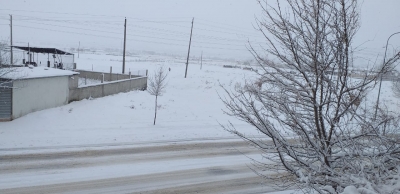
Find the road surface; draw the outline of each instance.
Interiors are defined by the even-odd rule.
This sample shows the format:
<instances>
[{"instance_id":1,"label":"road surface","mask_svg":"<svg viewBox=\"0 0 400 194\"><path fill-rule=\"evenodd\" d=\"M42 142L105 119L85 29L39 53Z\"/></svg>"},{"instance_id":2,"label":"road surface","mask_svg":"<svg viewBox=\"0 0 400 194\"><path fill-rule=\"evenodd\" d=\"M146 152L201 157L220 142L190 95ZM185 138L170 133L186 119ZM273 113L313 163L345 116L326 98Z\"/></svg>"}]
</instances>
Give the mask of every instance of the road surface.
<instances>
[{"instance_id":1,"label":"road surface","mask_svg":"<svg viewBox=\"0 0 400 194\"><path fill-rule=\"evenodd\" d=\"M159 144L143 144L136 146L121 146L101 147L76 149L71 151L59 149L53 150L37 150L33 153L16 153L8 152L0 156L0 193L4 194L19 193L119 193L257 193L266 193L275 191L249 169L251 161L248 157L260 159L260 153L254 148L239 140L224 141L182 142Z\"/></svg>"}]
</instances>

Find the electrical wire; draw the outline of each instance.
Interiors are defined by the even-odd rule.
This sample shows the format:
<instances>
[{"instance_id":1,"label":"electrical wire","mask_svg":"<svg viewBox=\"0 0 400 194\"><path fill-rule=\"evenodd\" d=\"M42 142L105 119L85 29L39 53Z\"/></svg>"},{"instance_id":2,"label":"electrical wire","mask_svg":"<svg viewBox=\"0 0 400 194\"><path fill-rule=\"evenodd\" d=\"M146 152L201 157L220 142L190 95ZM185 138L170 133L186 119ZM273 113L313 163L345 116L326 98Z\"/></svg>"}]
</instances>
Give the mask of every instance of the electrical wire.
<instances>
[{"instance_id":1,"label":"electrical wire","mask_svg":"<svg viewBox=\"0 0 400 194\"><path fill-rule=\"evenodd\" d=\"M59 30L40 28L27 26L19 25L13 25L15 26L27 28L36 29L42 30L59 32L72 34L87 35L85 36L99 37L106 38L117 39L121 40L123 38L121 38L106 36L97 35L85 33L73 32ZM138 39L127 38L127 40L130 40L140 42L153 43L157 44L170 45L187 47L187 45L170 43L161 42L151 41L140 40ZM237 49L229 48L213 47L203 46L191 45L195 48L205 48L212 49L231 50L246 50L244 49Z\"/></svg>"},{"instance_id":2,"label":"electrical wire","mask_svg":"<svg viewBox=\"0 0 400 194\"><path fill-rule=\"evenodd\" d=\"M132 25L128 24L128 26L130 26L147 29L152 30L157 30L158 33L152 32L150 33L157 34L161 34L160 31L163 32L171 32L169 33L176 35L174 36L183 35L188 36L188 33L175 31L158 28L147 27L136 25ZM214 40L227 41L232 42L230 41L244 42L237 39L230 39L219 37L211 36L196 34L197 37L203 39L210 39ZM82 21L76 22L78 21L68 20L50 20L46 19L38 18L33 17L32 20L38 20L51 21L66 22L70 23L83 25L87 26L88 25L84 20L82 24ZM104 24L109 24L109 21L108 21ZM103 22L97 22L100 23L105 23ZM108 27L102 27L105 28L110 28ZM89 24L90 25L94 26L93 25L93 24ZM122 26L122 24L118 26ZM232 33L230 34L234 34L236 33ZM22 19L17 19L20 20ZM162 33L165 34L167 33Z\"/></svg>"},{"instance_id":3,"label":"electrical wire","mask_svg":"<svg viewBox=\"0 0 400 194\"><path fill-rule=\"evenodd\" d=\"M112 34L116 34L120 35L120 33L107 31L97 30L90 29L86 28L79 28L67 26L60 25L48 24L36 22L30 22L32 23L44 25L48 25L52 26L70 28L70 29L87 30L97 32L108 33ZM169 40L174 41L187 42L187 40L174 39L162 37L158 37L150 36L139 35L135 34L136 35L127 34L127 36L138 37L149 38L156 39ZM195 43L201 43L217 45L236 46L244 46L244 44L240 45L236 44L228 44L211 42L197 41L192 41Z\"/></svg>"},{"instance_id":4,"label":"electrical wire","mask_svg":"<svg viewBox=\"0 0 400 194\"><path fill-rule=\"evenodd\" d=\"M123 21L99 21L87 20L89 21L69 20L58 20L46 18L41 18L29 16L19 15L15 15L20 17L27 18L29 18L25 20L34 20L49 21L66 22L74 24L91 25L94 23L97 24L117 25L119 26L123 25ZM237 36L242 36L240 37L244 38L252 35L249 35L241 33L232 33L232 30L228 31L222 31L212 30L201 28L195 27L195 29L200 30L215 32L227 34L233 34ZM141 19L138 20L145 21L156 23L166 24L166 22L154 21L153 21ZM219 37L217 38L213 38L211 39L216 39L223 40L223 38ZM190 27L183 26L178 26L180 27L184 27L187 29ZM174 32L170 31L173 33L178 33L182 34L182 32ZM231 39L226 41L237 41ZM260 37L258 36L251 36L254 37ZM162 29L160 29L166 31L168 30ZM211 26L215 26L213 25L208 25ZM18 20L22 20L24 19L20 19ZM176 26L178 25L173 25Z\"/></svg>"},{"instance_id":5,"label":"electrical wire","mask_svg":"<svg viewBox=\"0 0 400 194\"><path fill-rule=\"evenodd\" d=\"M32 23L44 25L48 25L62 27L70 28L75 29L83 30L87 30L99 32L110 33L116 34L120 34L121 33L106 31L89 29L85 28L79 28L68 26L59 25L55 24L50 24L35 22L29 22ZM207 36L199 35L196 34L195 36L200 38L201 39L210 39L217 40L230 41L235 41L243 43L243 39L242 41L235 39L223 39L225 38ZM178 41L185 41L186 43L186 39L184 40L170 39L162 37L155 37L139 35L134 35L137 36L150 38L161 39L159 38L164 39ZM225 45L236 46L232 44L220 43L215 43L205 42L203 41L202 43L218 44L223 45ZM162 30L164 29L154 28L147 28L150 29L158 30ZM167 34L165 33L158 33L150 32L153 34ZM185 34L186 37L188 35L185 33L180 33L179 35L181 34ZM140 26L134 25L137 27L142 27ZM174 33L174 31L170 31L173 33ZM178 34L173 34L177 36ZM235 45L238 46L242 46L240 45Z\"/></svg>"},{"instance_id":6,"label":"electrical wire","mask_svg":"<svg viewBox=\"0 0 400 194\"><path fill-rule=\"evenodd\" d=\"M163 18L160 20L151 20L139 18L128 18L134 20L135 23L138 22L154 23L176 27L175 29L184 28L186 32L174 30L170 30L163 28L148 27L146 26L128 23L128 26L133 27L137 30L132 33L127 33L128 40L140 42L187 47L187 44L183 44L169 43L164 41L184 42L188 42L190 25L191 21L177 20L164 20L167 18ZM72 26L53 24L50 22L55 22L73 25L82 25L108 29L113 29L109 26L123 26L123 22L120 20L106 20L98 18L97 20L77 20L70 17L66 18L60 17L44 18L15 14L13 20L30 23L72 29L88 31L92 33L75 32L53 29L34 27L26 25L14 24L14 26L26 28L42 30L72 34L76 34L88 36L105 38L122 40L122 37L109 36L103 35L93 34L93 32L104 33L116 35L122 35L118 32L99 30L91 28L84 28ZM246 47L249 37L260 37L253 35L245 34L246 30L240 29L229 29L233 27L222 27L202 22L195 22L194 31L204 31L216 33L220 33L226 35L234 35L238 38L217 37L219 36L204 35L198 32L193 34L192 47L197 48L219 49L228 50L248 50ZM32 13L58 14L72 16L84 16L114 18L123 16L98 15L52 12L48 12L25 10L0 9L0 11L18 11ZM150 41L142 39L135 39L133 38L143 38L163 40L162 42L156 41ZM186 21L188 25L178 25L174 23L185 23ZM138 31L146 33L146 35L137 34ZM9 21L9 19L0 17L0 19ZM232 44L232 42L237 42L243 44ZM217 45L217 47L209 46L204 45ZM218 47L219 46L228 46L228 48ZM149 36L148 34L152 34L157 36ZM204 28L204 26L212 27L210 28ZM172 35L178 38L171 38ZM243 47L241 48L231 48L233 47ZM189 17L180 17L184 19ZM1 25L10 25L8 24L0 24ZM169 36L167 37L159 37L161 36ZM210 40L213 42L207 41L203 40ZM206 20L199 19L203 21L208 21Z\"/></svg>"}]
</instances>

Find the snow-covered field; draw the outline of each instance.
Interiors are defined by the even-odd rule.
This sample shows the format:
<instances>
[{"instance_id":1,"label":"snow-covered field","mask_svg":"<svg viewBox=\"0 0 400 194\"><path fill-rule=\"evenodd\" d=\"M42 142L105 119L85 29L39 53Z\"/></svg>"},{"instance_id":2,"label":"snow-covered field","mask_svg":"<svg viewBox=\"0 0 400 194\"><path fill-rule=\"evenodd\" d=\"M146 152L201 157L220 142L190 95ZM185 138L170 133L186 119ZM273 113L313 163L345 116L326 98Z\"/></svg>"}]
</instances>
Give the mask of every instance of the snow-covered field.
<instances>
[{"instance_id":1,"label":"snow-covered field","mask_svg":"<svg viewBox=\"0 0 400 194\"><path fill-rule=\"evenodd\" d=\"M127 62L127 69L136 72L144 72L148 68L150 76L159 65L171 70L168 74L168 85L165 93L159 100L157 123L153 127L154 105L155 97L150 95L147 91L134 91L92 100L84 100L59 107L33 113L10 122L0 123L0 149L30 150L26 148L70 146L75 147L103 144L131 143L186 140L221 139L235 137L221 129L219 122L226 123L229 119L236 123L238 122L223 114L223 106L217 92L222 92L220 85L233 86L235 82L248 77L255 76L252 72L239 69L222 68L222 64L207 63L202 65L204 69L200 70L200 64L192 62L189 66L188 77L184 79L185 63L165 62ZM122 64L115 59L122 59L118 56L82 54L77 62L80 69L91 69L94 63L94 70L107 72L112 65L114 72L120 72ZM240 127L250 132L251 128L247 124L238 123Z\"/></svg>"},{"instance_id":2,"label":"snow-covered field","mask_svg":"<svg viewBox=\"0 0 400 194\"><path fill-rule=\"evenodd\" d=\"M127 57L127 70L143 75L148 69L150 76L155 69L161 66L168 70L168 83L165 94L159 98L157 124L153 126L154 106L155 97L150 95L147 91L134 91L96 99L89 99L71 103L64 106L32 113L10 122L0 123L0 153L8 157L35 154L63 153L100 150L136 148L140 147L179 144L195 144L199 143L239 141L237 137L223 130L219 123L226 124L229 120L242 132L256 136L260 135L249 125L223 114L224 107L218 95L223 95L222 85L232 89L236 82L241 82L245 79L255 79L256 73L236 68L224 68L223 65L238 65L231 62L204 60L202 70L198 61L191 61L188 70L188 77L184 79L185 67L184 60L171 57L151 56ZM87 181L97 179L114 178L122 176L141 176L145 174L164 173L172 171L210 168L216 166L223 166L228 160L230 166L240 164L242 168L249 164L250 160L244 156L222 156L192 159L188 158L182 160L171 160L161 162L149 161L140 164L117 160L117 164L86 166L80 163L96 163L98 159L82 159L70 158L72 166L78 164L77 168L66 169L62 170L55 168L36 171L19 172L16 166L14 170L7 171L1 176L6 178L0 180L0 189L63 183L73 181ZM81 54L77 61L79 69L108 72L111 65L114 72L121 72L122 60L121 56L101 54ZM393 95L390 82L384 82L382 92L381 103L385 103L393 110L400 109L399 101ZM13 166L9 163L0 163L3 170ZM377 92L373 91L368 99L375 99ZM244 172L236 177L249 176L248 172ZM22 162L14 165L31 166ZM31 182L39 177L44 181ZM62 166L69 163L64 161L57 165ZM40 160L42 165L47 163ZM258 155L253 152L251 156Z\"/></svg>"},{"instance_id":3,"label":"snow-covered field","mask_svg":"<svg viewBox=\"0 0 400 194\"><path fill-rule=\"evenodd\" d=\"M171 192L178 188L182 191L207 188L209 193L227 192L233 189L265 191L272 192L272 188L261 186L259 178L246 166L251 163L247 157L260 157L256 152L251 151L244 155L246 148L235 146L242 141L222 129L219 123L226 123L230 118L222 113L223 106L217 93L222 91L220 85L231 86L238 80L248 77L254 77L253 72L236 69L223 68L224 62L204 62L202 70L197 62L190 62L188 73L188 78L184 78L185 64L180 60L174 58L168 59L147 60L148 55L139 60L133 60L128 57L127 70L144 74L148 68L150 75L157 67L172 68L168 73L168 84L165 95L159 97L157 123L153 126L154 106L155 97L144 91L134 91L96 99L83 100L60 107L32 113L10 122L0 123L0 177L0 192L5 193L55 192L74 193L115 193L163 190L169 188ZM112 65L114 72L121 72L121 56L81 54L78 64L79 69L92 69L92 62L94 70L108 72ZM240 128L248 133L254 133L248 125L231 119ZM216 142L229 143L228 147L214 146L204 149L198 145L212 145ZM244 183L240 188L228 187L236 181ZM183 145L184 150L168 149L168 146ZM136 149L151 150L142 153ZM259 184L254 188L254 182Z\"/></svg>"},{"instance_id":4,"label":"snow-covered field","mask_svg":"<svg viewBox=\"0 0 400 194\"><path fill-rule=\"evenodd\" d=\"M161 66L168 70L168 84L165 95L159 97L157 123L153 125L155 97L144 91L134 91L101 98L82 100L63 106L32 113L10 122L0 123L0 193L179 193L268 193L273 191L271 185L263 182L249 169L250 157L262 160L258 151L251 148L240 139L222 129L221 124L232 122L238 130L248 135L263 137L249 125L223 114L224 105L218 96L224 93L220 85L233 88L238 81L257 79L254 72L236 68L223 68L224 65L237 66L237 62L217 60L223 58L238 59L250 61L253 56L248 52L249 42L257 51L266 45L265 37L254 28L258 26L255 18L262 19L262 9L256 0L205 0L191 1L183 0L113 1L109 0L61 1L38 0L34 1L18 0L0 0L0 39L15 46L60 48L69 52L82 51L74 57L79 69L107 72L121 73L122 61L121 50L125 44L128 53L126 71L136 75L145 75L147 71L152 75L153 71ZM395 49L400 36L395 36L389 41L391 34L400 30L392 18L399 18L400 0L368 1L360 3L361 27L353 43L357 51L354 62L362 69L375 63L371 56L379 62L385 54L385 43L391 43L388 52ZM400 103L391 90L391 82L383 81L380 101L390 111L400 111ZM189 63L188 78L184 78L186 57L178 57L186 54L192 31L191 54L194 59ZM372 105L376 103L377 93L375 88L362 103ZM98 84L99 80L79 79L79 87ZM49 55L35 54L34 58L40 65L49 59ZM27 59L28 53L14 49L14 58ZM72 66L73 57L62 59L64 67ZM198 60L203 53L205 57L202 70ZM159 56L154 53L167 53L175 56ZM126 30L126 45L123 37L123 25ZM295 192L291 190L274 194L286 194ZM266 5L275 5L270 1L265 1Z\"/></svg>"},{"instance_id":5,"label":"snow-covered field","mask_svg":"<svg viewBox=\"0 0 400 194\"><path fill-rule=\"evenodd\" d=\"M147 91L134 91L97 99L84 100L59 107L33 113L10 122L0 123L0 149L22 150L26 151L33 150L38 147L77 147L104 144L128 144L146 142L216 139L234 138L235 137L222 129L219 123L226 124L228 120L236 124L239 129L246 133L254 133L253 129L248 125L224 114L223 113L224 106L219 97L224 94L220 84L232 89L236 82L241 82L245 79L254 79L257 75L253 72L235 68L223 68L223 65L236 65L231 62L213 61L205 61L201 71L199 61L191 61L188 70L188 77L184 79L185 67L184 61L179 59L157 56L141 56L142 61L135 61L139 57L127 57L127 64L126 69L144 75L147 68L150 76L155 69L161 66L167 70L172 69L168 73L166 93L159 100L157 122L155 127L152 122L154 114L154 103L155 97L150 95ZM111 65L114 72L121 72L122 66L122 57L102 54L82 54L77 61L79 69L90 70L99 71L108 72ZM399 109L400 103L393 95L391 88L391 82L383 82L381 101L393 110ZM377 91L373 91L369 96L367 103L371 103L376 99ZM151 57L153 61L144 61Z\"/></svg>"}]
</instances>

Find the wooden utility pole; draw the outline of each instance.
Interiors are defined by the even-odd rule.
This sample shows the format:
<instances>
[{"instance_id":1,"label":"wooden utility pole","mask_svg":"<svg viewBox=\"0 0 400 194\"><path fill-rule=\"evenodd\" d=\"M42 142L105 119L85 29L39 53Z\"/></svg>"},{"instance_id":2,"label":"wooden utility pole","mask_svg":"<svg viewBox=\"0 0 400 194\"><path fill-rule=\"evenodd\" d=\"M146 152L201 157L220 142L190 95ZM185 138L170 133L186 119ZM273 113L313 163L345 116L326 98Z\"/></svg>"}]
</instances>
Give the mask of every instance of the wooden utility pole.
<instances>
[{"instance_id":1,"label":"wooden utility pole","mask_svg":"<svg viewBox=\"0 0 400 194\"><path fill-rule=\"evenodd\" d=\"M31 63L31 59L30 46L28 41L28 50L29 64L28 62L29 66Z\"/></svg>"},{"instance_id":2,"label":"wooden utility pole","mask_svg":"<svg viewBox=\"0 0 400 194\"><path fill-rule=\"evenodd\" d=\"M189 61L190 51L191 44L192 34L193 29L194 17L192 20L192 24L190 38L188 52L187 60L186 64L185 77L185 78L187 77L187 73Z\"/></svg>"},{"instance_id":3,"label":"wooden utility pole","mask_svg":"<svg viewBox=\"0 0 400 194\"><path fill-rule=\"evenodd\" d=\"M124 40L123 55L123 61L122 74L124 74L125 70L125 60L126 44L126 25L127 21L125 17L124 32Z\"/></svg>"},{"instance_id":4,"label":"wooden utility pole","mask_svg":"<svg viewBox=\"0 0 400 194\"><path fill-rule=\"evenodd\" d=\"M12 25L13 27L12 22L12 15L10 15L10 55L11 53L10 57L11 59L10 64L13 65L13 34Z\"/></svg>"},{"instance_id":5,"label":"wooden utility pole","mask_svg":"<svg viewBox=\"0 0 400 194\"><path fill-rule=\"evenodd\" d=\"M202 62L203 50L201 53L201 62L200 71L202 68Z\"/></svg>"}]
</instances>

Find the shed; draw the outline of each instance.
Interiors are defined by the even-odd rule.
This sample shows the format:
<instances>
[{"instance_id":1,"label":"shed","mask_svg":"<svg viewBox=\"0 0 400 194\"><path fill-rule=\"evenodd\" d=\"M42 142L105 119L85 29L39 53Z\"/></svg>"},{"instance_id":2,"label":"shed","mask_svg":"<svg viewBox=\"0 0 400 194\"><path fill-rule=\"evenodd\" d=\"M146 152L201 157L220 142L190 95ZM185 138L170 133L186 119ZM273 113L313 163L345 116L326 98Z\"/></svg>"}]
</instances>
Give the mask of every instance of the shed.
<instances>
[{"instance_id":1,"label":"shed","mask_svg":"<svg viewBox=\"0 0 400 194\"><path fill-rule=\"evenodd\" d=\"M55 48L32 47L13 46L13 48L16 48L25 51L27 51L28 57L27 61L24 54L23 65L27 66L30 65L38 66L39 62L37 57L35 62L35 52L36 54L40 53L44 54L48 54L47 61L47 67L51 66L50 58L50 54L52 54L53 61L53 65L55 68L66 69L75 69L75 63L74 54ZM72 57L72 62L71 60L69 64L68 62L62 60L62 56L68 56Z\"/></svg>"},{"instance_id":2,"label":"shed","mask_svg":"<svg viewBox=\"0 0 400 194\"><path fill-rule=\"evenodd\" d=\"M69 89L75 85L77 85L78 80L75 75L79 74L77 72L44 67L34 67L21 67L15 68L10 72L4 75L0 75L0 121L9 121L23 116L29 113L68 104L69 98Z\"/></svg>"}]
</instances>

